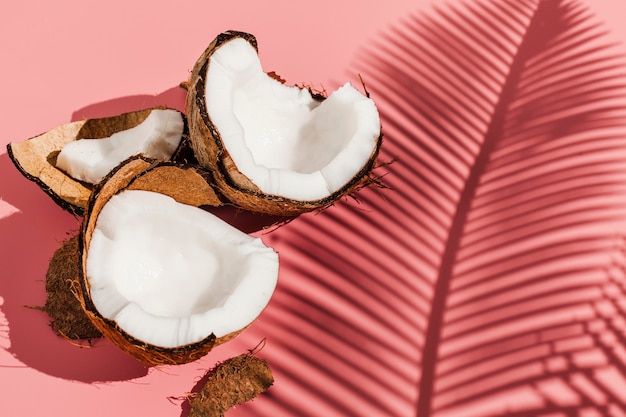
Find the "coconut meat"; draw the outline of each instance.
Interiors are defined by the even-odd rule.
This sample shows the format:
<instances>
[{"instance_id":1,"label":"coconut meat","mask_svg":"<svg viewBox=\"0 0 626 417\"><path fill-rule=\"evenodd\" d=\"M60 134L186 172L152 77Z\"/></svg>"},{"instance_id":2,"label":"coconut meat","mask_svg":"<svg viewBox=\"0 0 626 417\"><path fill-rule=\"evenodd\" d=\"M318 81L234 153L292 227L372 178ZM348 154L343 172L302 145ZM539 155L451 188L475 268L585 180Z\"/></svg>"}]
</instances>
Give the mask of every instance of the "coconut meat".
<instances>
[{"instance_id":1,"label":"coconut meat","mask_svg":"<svg viewBox=\"0 0 626 417\"><path fill-rule=\"evenodd\" d=\"M222 142L240 172L250 179L262 192L298 200L318 200L328 196L347 184L366 164L375 150L380 133L380 119L375 103L347 82L322 102L313 97L309 90L284 84L264 73L256 49L243 38L235 38L216 49L210 58L206 78L205 98L208 115L219 133Z\"/></svg>"},{"instance_id":2,"label":"coconut meat","mask_svg":"<svg viewBox=\"0 0 626 417\"><path fill-rule=\"evenodd\" d=\"M126 190L112 197L100 212L89 245L86 263L86 272L93 304L102 316L115 322L127 333L137 339L153 345L169 348L197 342L213 334L218 338L244 328L252 322L266 306L276 286L278 273L278 258L276 253L259 239L248 235L202 209L180 203L165 195L148 191Z\"/></svg>"},{"instance_id":3,"label":"coconut meat","mask_svg":"<svg viewBox=\"0 0 626 417\"><path fill-rule=\"evenodd\" d=\"M63 147L57 157L56 166L75 179L93 184L99 183L112 169L131 156L141 154L149 158L160 160L169 160L178 147L182 138L184 127L184 122L182 114L176 110L166 109L153 109L144 121L135 127L114 133L111 137L95 139L82 139L70 142Z\"/></svg>"}]
</instances>

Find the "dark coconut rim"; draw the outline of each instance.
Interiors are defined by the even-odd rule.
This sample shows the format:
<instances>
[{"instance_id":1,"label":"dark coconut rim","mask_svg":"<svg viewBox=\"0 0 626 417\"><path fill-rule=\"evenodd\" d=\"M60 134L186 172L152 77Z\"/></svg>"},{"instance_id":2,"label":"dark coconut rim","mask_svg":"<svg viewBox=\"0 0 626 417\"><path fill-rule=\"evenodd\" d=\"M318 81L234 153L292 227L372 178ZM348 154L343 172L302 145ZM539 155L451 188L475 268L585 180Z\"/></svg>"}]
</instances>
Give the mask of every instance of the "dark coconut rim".
<instances>
[{"instance_id":1,"label":"dark coconut rim","mask_svg":"<svg viewBox=\"0 0 626 417\"><path fill-rule=\"evenodd\" d=\"M153 345L134 337L121 328L115 321L102 316L91 299L90 290L86 274L86 263L88 248L93 230L100 212L109 199L123 191L131 188L133 184L160 168L171 167L195 171L203 180L209 178L204 169L198 166L189 164L177 164L173 162L157 162L139 155L128 159L109 173L103 181L95 186L88 207L79 235L79 281L80 289L79 300L85 311L94 324L104 335L121 349L134 357L147 366L157 365L180 364L194 361L205 355L216 345L224 342L236 336L242 330L217 338L213 333L198 342L169 348ZM114 180L119 183L111 185ZM216 199L215 206L220 203ZM208 188L213 188L207 183Z\"/></svg>"},{"instance_id":2,"label":"dark coconut rim","mask_svg":"<svg viewBox=\"0 0 626 417\"><path fill-rule=\"evenodd\" d=\"M218 130L212 121L207 111L205 98L206 90L206 77L211 56L220 47L231 40L242 38L252 45L258 54L258 45L254 35L238 31L227 31L218 35L205 51L196 64L193 71L189 94L187 111L190 118L190 129L194 128L195 119L191 119L192 108L190 104L194 104L204 125L217 148L217 157L214 162L217 178L222 179L226 187L237 193L243 194L245 197L233 197L230 192L220 190L226 198L233 199L235 204L241 204L241 199L260 199L272 203L273 206L280 207L278 211L266 208L261 204L244 204L244 208L261 211L270 214L276 214L297 215L308 211L319 210L332 206L342 197L371 183L370 173L375 167L382 143L383 137L382 130L377 139L375 147L361 170L354 175L351 180L334 192L324 198L315 200L297 200L274 194L265 193L259 189L252 189L241 186L233 178L226 164L226 160L232 160L228 151L224 145ZM327 97L309 90L315 100L322 101ZM245 177L236 167L233 163L238 175ZM246 176L247 182L253 183ZM365 95L369 98L369 92ZM191 138L193 146L194 138Z\"/></svg>"},{"instance_id":3,"label":"dark coconut rim","mask_svg":"<svg viewBox=\"0 0 626 417\"><path fill-rule=\"evenodd\" d=\"M171 160L183 163L195 163L189 140L189 127L186 115L181 111L163 106L155 106L155 107L123 113L118 115L84 120L82 125L72 141L88 138L93 139L100 139L108 137L115 133L135 127L144 121L153 110L173 110L182 115L184 125L180 143L172 156ZM7 148L8 155L22 176L35 183L60 207L74 215L84 216L88 203L89 197L83 198L77 197L79 204L72 203L70 198L66 198L55 190L53 185L45 181L25 168L13 150L13 146L19 146L22 142L8 143ZM56 167L56 158L61 149L57 149L45 156L45 161L41 161L42 165L47 163L59 173L54 177L66 181L70 181L78 187L84 190L85 195L90 195L95 188L94 184L87 183L73 178L66 173ZM56 129L82 122L78 121L62 125L25 140L44 140L41 138Z\"/></svg>"}]
</instances>

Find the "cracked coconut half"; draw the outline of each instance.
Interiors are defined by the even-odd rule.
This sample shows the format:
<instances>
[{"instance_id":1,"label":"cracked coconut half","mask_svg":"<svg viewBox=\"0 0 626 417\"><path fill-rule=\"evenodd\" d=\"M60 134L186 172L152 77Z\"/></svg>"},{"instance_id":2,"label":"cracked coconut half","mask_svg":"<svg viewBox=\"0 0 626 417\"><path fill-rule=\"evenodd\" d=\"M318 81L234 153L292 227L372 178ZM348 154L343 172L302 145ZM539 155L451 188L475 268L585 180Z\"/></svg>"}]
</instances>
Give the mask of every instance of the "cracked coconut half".
<instances>
[{"instance_id":1,"label":"cracked coconut half","mask_svg":"<svg viewBox=\"0 0 626 417\"><path fill-rule=\"evenodd\" d=\"M147 365L178 364L193 361L204 355L216 345L232 339L256 319L268 303L277 283L278 271L278 255L260 240L242 232L199 207L220 205L201 167L152 162L141 157L131 159L112 172L94 191L81 231L80 264L80 296L83 307L95 326L115 344Z\"/></svg>"},{"instance_id":2,"label":"cracked coconut half","mask_svg":"<svg viewBox=\"0 0 626 417\"><path fill-rule=\"evenodd\" d=\"M379 114L372 100L347 83L326 97L314 94L309 89L286 85L274 75L265 73L260 64L255 36L241 32L229 31L221 34L212 42L196 63L192 72L187 99L187 107L190 129L190 140L198 161L212 171L219 191L236 205L252 211L282 215L294 215L328 206L346 194L368 183L382 140Z\"/></svg>"},{"instance_id":3,"label":"cracked coconut half","mask_svg":"<svg viewBox=\"0 0 626 417\"><path fill-rule=\"evenodd\" d=\"M176 110L164 108L152 108L139 111L126 113L117 116L84 120L61 125L43 134L22 142L11 143L7 146L9 155L19 170L29 179L35 182L62 207L76 214L83 215L94 185L101 181L113 168L131 156L139 154L162 161L187 157L187 131L186 120L183 114Z\"/></svg>"}]
</instances>

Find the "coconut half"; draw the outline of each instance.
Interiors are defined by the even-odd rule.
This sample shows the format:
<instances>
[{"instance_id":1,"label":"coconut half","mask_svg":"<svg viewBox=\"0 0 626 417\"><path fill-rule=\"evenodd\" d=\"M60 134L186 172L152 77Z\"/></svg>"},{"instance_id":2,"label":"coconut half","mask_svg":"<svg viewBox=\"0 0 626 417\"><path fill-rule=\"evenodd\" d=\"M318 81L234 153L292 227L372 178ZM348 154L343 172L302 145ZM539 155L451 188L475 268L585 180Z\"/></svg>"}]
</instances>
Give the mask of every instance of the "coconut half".
<instances>
[{"instance_id":1,"label":"coconut half","mask_svg":"<svg viewBox=\"0 0 626 417\"><path fill-rule=\"evenodd\" d=\"M188 151L186 119L182 113L176 110L159 107L121 114L117 116L91 119L69 123L56 127L45 133L22 142L11 143L7 146L9 155L16 166L25 177L35 182L63 208L75 214L82 215L86 207L94 185L101 181L113 168L132 155L143 154L148 157L163 160L188 158Z\"/></svg>"},{"instance_id":2,"label":"coconut half","mask_svg":"<svg viewBox=\"0 0 626 417\"><path fill-rule=\"evenodd\" d=\"M254 321L267 305L277 283L278 271L278 255L258 238L247 235L198 206L220 204L201 169L195 166L151 165L150 161L138 157L122 165L94 193L81 231L80 276L82 306L95 325L108 339L147 365L186 363L197 359L217 345L233 338Z\"/></svg>"},{"instance_id":3,"label":"coconut half","mask_svg":"<svg viewBox=\"0 0 626 417\"><path fill-rule=\"evenodd\" d=\"M263 71L258 55L256 39L248 33L231 31L220 34L210 45L196 63L192 73L187 101L191 143L199 162L214 172L216 184L224 195L238 206L254 211L272 214L294 215L328 206L344 195L367 183L376 160L382 139L379 115L373 100L347 83L326 98L312 93L309 89L286 85L274 75Z\"/></svg>"}]
</instances>

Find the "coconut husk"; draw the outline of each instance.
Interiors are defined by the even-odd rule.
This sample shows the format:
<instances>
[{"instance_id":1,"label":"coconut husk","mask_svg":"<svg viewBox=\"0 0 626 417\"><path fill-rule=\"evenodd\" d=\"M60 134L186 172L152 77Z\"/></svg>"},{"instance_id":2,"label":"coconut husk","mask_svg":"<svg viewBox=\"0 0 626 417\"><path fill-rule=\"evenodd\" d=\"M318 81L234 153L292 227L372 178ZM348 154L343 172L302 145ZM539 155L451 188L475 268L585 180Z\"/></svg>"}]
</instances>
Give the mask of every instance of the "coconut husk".
<instances>
[{"instance_id":1,"label":"coconut husk","mask_svg":"<svg viewBox=\"0 0 626 417\"><path fill-rule=\"evenodd\" d=\"M87 138L94 139L106 138L115 133L135 127L144 121L153 109L165 109L165 107L156 107L138 111L125 113L118 116L90 119L68 123L54 128L42 134L21 142L14 142L7 145L8 155L21 173L28 179L34 182L60 206L71 213L82 216L85 210L94 187L90 184L76 180L56 167L56 158L63 147L69 143L78 140ZM195 161L188 139L188 129L185 123L182 141L171 160L191 163Z\"/></svg>"},{"instance_id":2,"label":"coconut husk","mask_svg":"<svg viewBox=\"0 0 626 417\"><path fill-rule=\"evenodd\" d=\"M188 417L222 417L230 409L235 406L252 400L265 391L273 384L274 380L270 367L265 360L258 358L250 353L246 353L220 363L206 373L205 377L206 381L200 391L189 396L190 412Z\"/></svg>"},{"instance_id":3,"label":"coconut husk","mask_svg":"<svg viewBox=\"0 0 626 417\"><path fill-rule=\"evenodd\" d=\"M177 165L173 163L158 163L142 157L133 157L121 165L96 187L91 197L82 226L79 243L79 281L80 285L79 300L88 317L93 323L109 340L144 364L150 366L154 365L179 364L195 361L206 354L215 346L231 339L244 329L218 338L212 334L197 343L171 348L167 348L151 345L135 338L123 330L113 321L102 316L91 300L89 284L86 275L86 262L91 238L99 213L110 198L122 191L128 189L155 191L169 196L181 203L198 206L217 206L221 203L208 181L208 173L198 166L190 165Z\"/></svg>"},{"instance_id":4,"label":"coconut husk","mask_svg":"<svg viewBox=\"0 0 626 417\"><path fill-rule=\"evenodd\" d=\"M216 50L226 43L238 38L246 40L258 51L257 39L249 33L234 31L227 31L217 36L206 49L194 65L188 85L186 108L189 126L190 142L199 164L207 168L213 173L216 186L227 199L237 206L253 212L284 216L296 216L303 213L329 207L344 196L374 182L370 174L375 165L382 141L382 133L379 137L377 144L370 157L359 172L350 181L337 191L322 199L309 201L296 200L262 192L250 179L240 172L222 141L219 131L212 121L206 107L205 94L206 77L211 57ZM314 98L324 101L324 96L313 93ZM276 73L272 71L269 75L276 79ZM278 77L283 84L284 79Z\"/></svg>"},{"instance_id":5,"label":"coconut husk","mask_svg":"<svg viewBox=\"0 0 626 417\"><path fill-rule=\"evenodd\" d=\"M78 288L79 265L78 247L79 249L78 235L66 240L54 254L50 262L46 277L46 290L47 296L45 304L41 309L47 313L51 319L50 326L59 336L72 340L101 338L102 334L93 324L84 311L76 296Z\"/></svg>"}]
</instances>

